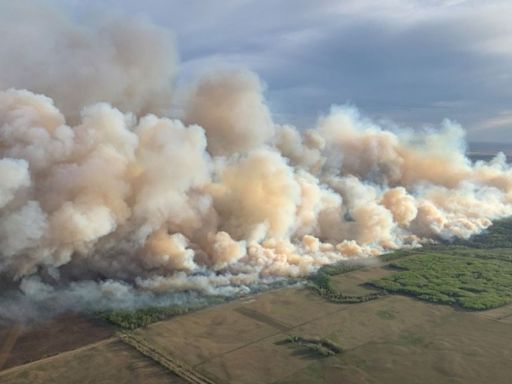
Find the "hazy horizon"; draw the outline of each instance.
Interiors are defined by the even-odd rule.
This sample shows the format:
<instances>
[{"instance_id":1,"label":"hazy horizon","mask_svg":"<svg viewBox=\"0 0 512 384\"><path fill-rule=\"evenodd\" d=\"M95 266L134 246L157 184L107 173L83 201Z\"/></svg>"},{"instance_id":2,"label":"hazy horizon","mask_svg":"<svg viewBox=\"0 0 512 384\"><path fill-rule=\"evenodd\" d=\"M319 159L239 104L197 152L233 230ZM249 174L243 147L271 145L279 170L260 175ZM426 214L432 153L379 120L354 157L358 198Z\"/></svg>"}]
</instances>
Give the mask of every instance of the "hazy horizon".
<instances>
[{"instance_id":1,"label":"hazy horizon","mask_svg":"<svg viewBox=\"0 0 512 384\"><path fill-rule=\"evenodd\" d=\"M512 118L512 77L509 72L512 65L512 28L508 16L512 11L512 2L500 0L485 1L465 0L398 0L378 2L368 0L274 1L208 1L151 0L143 2L132 0L83 1L50 0L70 10L78 18L89 18L91 12L107 13L113 10L132 16L142 16L173 32L180 54L180 70L177 81L183 85L205 70L218 67L244 67L258 73L266 87L265 96L276 121L290 123L302 128L311 128L319 115L328 113L331 104L351 104L375 120L391 120L400 125L416 128L439 125L444 118L458 122L466 129L468 141L511 142Z\"/></svg>"}]
</instances>

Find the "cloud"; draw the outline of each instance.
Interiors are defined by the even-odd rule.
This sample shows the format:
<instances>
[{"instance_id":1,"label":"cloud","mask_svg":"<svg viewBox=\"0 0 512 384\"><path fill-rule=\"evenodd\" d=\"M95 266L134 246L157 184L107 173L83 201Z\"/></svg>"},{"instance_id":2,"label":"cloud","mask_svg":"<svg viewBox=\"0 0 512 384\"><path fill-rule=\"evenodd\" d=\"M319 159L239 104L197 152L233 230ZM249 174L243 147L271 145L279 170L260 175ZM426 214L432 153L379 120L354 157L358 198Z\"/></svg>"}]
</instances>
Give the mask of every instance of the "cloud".
<instances>
[{"instance_id":1,"label":"cloud","mask_svg":"<svg viewBox=\"0 0 512 384\"><path fill-rule=\"evenodd\" d=\"M486 118L479 122L478 127L474 130L477 134L489 136L493 137L497 141L504 143L510 142L510 133L512 129L512 110L503 110L496 114L496 115L489 118Z\"/></svg>"},{"instance_id":2,"label":"cloud","mask_svg":"<svg viewBox=\"0 0 512 384\"><path fill-rule=\"evenodd\" d=\"M268 85L267 95L273 112L286 117L302 127L310 126L321 111L325 112L331 103L353 102L373 117L391 119L406 125L435 124L445 118L457 120L468 128L470 140L486 140L501 139L500 135L480 130L481 122L492 117L508 107L512 96L511 55L512 28L508 20L512 10L512 5L509 1L397 0L390 1L356 0L343 1L323 0L318 2L302 1L267 1L170 1L155 0L149 2L110 0L106 4L121 7L128 12L141 13L176 31L182 57L181 76L188 79L212 66L245 66L257 72Z\"/></svg>"}]
</instances>

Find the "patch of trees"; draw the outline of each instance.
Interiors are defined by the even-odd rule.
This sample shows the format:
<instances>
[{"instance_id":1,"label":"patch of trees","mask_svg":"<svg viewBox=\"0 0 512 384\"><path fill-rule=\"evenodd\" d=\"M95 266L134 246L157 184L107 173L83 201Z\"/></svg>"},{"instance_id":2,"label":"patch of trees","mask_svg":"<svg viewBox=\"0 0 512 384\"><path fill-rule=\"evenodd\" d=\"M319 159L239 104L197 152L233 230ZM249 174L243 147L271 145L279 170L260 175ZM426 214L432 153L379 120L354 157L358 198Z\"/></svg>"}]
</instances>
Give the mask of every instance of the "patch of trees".
<instances>
[{"instance_id":1,"label":"patch of trees","mask_svg":"<svg viewBox=\"0 0 512 384\"><path fill-rule=\"evenodd\" d=\"M363 260L355 260L344 260L333 264L329 264L322 267L318 270L318 274L319 273L331 276L336 275L342 274L354 271L362 268L366 265Z\"/></svg>"},{"instance_id":2,"label":"patch of trees","mask_svg":"<svg viewBox=\"0 0 512 384\"><path fill-rule=\"evenodd\" d=\"M186 307L146 307L148 308L143 308L131 310L126 309L109 311L101 314L102 317L111 323L123 329L132 330L149 324L155 322L167 319L174 316L184 314L194 308Z\"/></svg>"},{"instance_id":3,"label":"patch of trees","mask_svg":"<svg viewBox=\"0 0 512 384\"><path fill-rule=\"evenodd\" d=\"M486 249L491 248L512 248L512 218L507 218L505 219L497 220L486 230L480 234L472 236L472 237L466 240L456 240L452 244L475 248L482 248Z\"/></svg>"},{"instance_id":4,"label":"patch of trees","mask_svg":"<svg viewBox=\"0 0 512 384\"><path fill-rule=\"evenodd\" d=\"M389 292L405 294L416 297L430 302L455 305L470 310L483 310L497 307L512 302L512 262L506 260L493 258L484 258L480 255L474 256L472 250L468 248L466 253L459 247L456 254L438 252L431 252L393 262L389 265L402 271L395 274L370 283L374 286Z\"/></svg>"},{"instance_id":5,"label":"patch of trees","mask_svg":"<svg viewBox=\"0 0 512 384\"><path fill-rule=\"evenodd\" d=\"M342 348L334 342L330 340L326 339L316 338L307 338L299 336L289 336L280 343L285 344L290 344L301 347L306 351L323 357L327 357L335 355L342 352Z\"/></svg>"},{"instance_id":6,"label":"patch of trees","mask_svg":"<svg viewBox=\"0 0 512 384\"><path fill-rule=\"evenodd\" d=\"M339 304L352 304L365 302L377 299L387 294L384 290L377 292L373 292L366 295L359 295L355 296L349 295L345 295L335 289L332 285L330 276L327 274L320 271L309 278L311 288L321 296L331 302Z\"/></svg>"},{"instance_id":7,"label":"patch of trees","mask_svg":"<svg viewBox=\"0 0 512 384\"><path fill-rule=\"evenodd\" d=\"M416 249L412 250L406 249L402 250L398 250L388 253L383 254L379 256L380 260L384 262L387 262L399 259L416 254L419 251Z\"/></svg>"}]
</instances>

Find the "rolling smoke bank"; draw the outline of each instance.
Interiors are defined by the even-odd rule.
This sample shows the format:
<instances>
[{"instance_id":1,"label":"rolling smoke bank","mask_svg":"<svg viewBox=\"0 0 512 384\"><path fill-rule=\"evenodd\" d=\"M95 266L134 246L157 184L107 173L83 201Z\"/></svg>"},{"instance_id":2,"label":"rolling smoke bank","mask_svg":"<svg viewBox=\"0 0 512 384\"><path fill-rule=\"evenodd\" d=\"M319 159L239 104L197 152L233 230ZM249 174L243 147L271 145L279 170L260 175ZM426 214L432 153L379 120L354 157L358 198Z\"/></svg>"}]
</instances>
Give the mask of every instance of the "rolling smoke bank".
<instances>
[{"instance_id":1,"label":"rolling smoke bank","mask_svg":"<svg viewBox=\"0 0 512 384\"><path fill-rule=\"evenodd\" d=\"M464 155L464 130L447 120L439 129L418 131L381 126L363 117L353 107L333 107L313 128L303 131L273 122L258 76L246 71L223 71L206 74L190 87L184 113L178 120L164 117L172 105L170 87L177 69L173 44L166 31L139 20L111 17L90 23L75 23L53 8L1 4L0 30L5 37L0 42L0 276L4 286L0 316L23 316L27 305L48 302L63 309L114 307L156 302L170 292L178 296L187 292L228 295L246 292L254 284L309 274L325 264L352 257L369 257L398 248L416 246L441 239L466 238L487 228L493 219L512 215L512 171L501 154L489 162L472 162Z\"/></svg>"}]
</instances>

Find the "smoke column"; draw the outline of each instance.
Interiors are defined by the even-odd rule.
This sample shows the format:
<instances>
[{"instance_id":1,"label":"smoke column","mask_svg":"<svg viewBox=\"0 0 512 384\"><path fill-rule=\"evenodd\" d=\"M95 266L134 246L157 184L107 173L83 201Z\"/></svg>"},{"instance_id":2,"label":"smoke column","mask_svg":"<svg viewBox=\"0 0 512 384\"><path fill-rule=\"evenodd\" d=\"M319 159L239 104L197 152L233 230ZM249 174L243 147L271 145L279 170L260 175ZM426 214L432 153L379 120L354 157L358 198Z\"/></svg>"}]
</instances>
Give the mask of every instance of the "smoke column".
<instances>
[{"instance_id":1,"label":"smoke column","mask_svg":"<svg viewBox=\"0 0 512 384\"><path fill-rule=\"evenodd\" d=\"M355 107L335 106L309 130L301 131L292 126L276 124L264 99L260 79L248 71L220 71L206 74L188 87L185 110L178 120L167 115L172 106L172 84L177 68L173 42L168 32L141 20L112 15L93 22L76 22L55 9L5 1L0 17L0 148L0 278L3 283L0 316L25 316L22 303L52 302L64 309L118 307L158 301L163 294L186 292L227 295L245 293L251 286L281 278L305 276L326 264L353 257L370 257L402 247L413 247L442 239L466 238L487 228L493 219L512 215L512 171L501 154L489 162L472 162L464 155L464 129L448 120L435 130L410 130L391 126L383 127L359 114Z\"/></svg>"}]
</instances>

